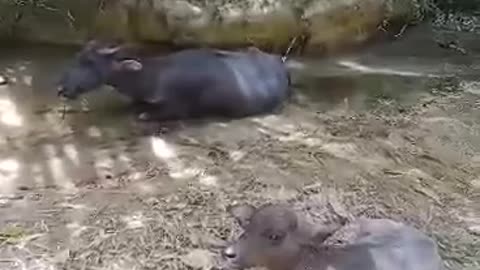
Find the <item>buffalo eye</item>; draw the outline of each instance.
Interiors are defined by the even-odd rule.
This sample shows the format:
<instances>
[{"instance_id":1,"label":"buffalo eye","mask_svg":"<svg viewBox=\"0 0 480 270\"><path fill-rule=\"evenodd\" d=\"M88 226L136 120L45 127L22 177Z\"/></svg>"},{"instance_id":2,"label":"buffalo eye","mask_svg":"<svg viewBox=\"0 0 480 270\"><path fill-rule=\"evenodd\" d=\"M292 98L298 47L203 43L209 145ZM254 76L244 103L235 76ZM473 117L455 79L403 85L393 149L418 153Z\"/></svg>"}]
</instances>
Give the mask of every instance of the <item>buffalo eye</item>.
<instances>
[{"instance_id":1,"label":"buffalo eye","mask_svg":"<svg viewBox=\"0 0 480 270\"><path fill-rule=\"evenodd\" d=\"M95 63L95 61L94 57L90 56L82 56L78 58L79 63L83 65L91 65Z\"/></svg>"}]
</instances>

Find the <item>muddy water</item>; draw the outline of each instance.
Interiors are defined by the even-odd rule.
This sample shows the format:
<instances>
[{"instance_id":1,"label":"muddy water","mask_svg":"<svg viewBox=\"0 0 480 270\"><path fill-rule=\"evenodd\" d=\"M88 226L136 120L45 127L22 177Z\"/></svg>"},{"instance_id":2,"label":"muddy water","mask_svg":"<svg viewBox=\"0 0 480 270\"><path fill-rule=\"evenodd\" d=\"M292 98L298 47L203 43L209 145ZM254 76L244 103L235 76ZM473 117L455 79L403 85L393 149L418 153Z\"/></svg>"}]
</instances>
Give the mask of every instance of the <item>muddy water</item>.
<instances>
[{"instance_id":1,"label":"muddy water","mask_svg":"<svg viewBox=\"0 0 480 270\"><path fill-rule=\"evenodd\" d=\"M461 38L460 44L469 48L469 55L464 55L453 51L440 48L435 41L434 35L429 25L422 25L410 30L400 39L374 45L360 52L353 54L324 59L297 58L290 63L291 69L297 71L296 80L301 92L326 108L330 108L342 102L347 102L350 107L357 110L369 109L372 99L382 98L395 100L407 104L415 103L423 91L427 91L432 87L429 83L432 78L458 78L466 80L476 80L480 71L479 60L478 39L476 35L456 33L456 38L447 39L456 41ZM444 32L444 36L450 36Z\"/></svg>"},{"instance_id":2,"label":"muddy water","mask_svg":"<svg viewBox=\"0 0 480 270\"><path fill-rule=\"evenodd\" d=\"M194 145L202 151L202 142L229 144L233 145L256 138L256 134L275 129L277 133L287 132L295 122L308 123L308 118L315 113L342 108L357 110L369 109L370 102L379 98L395 100L406 103L415 103L427 86L430 78L457 75L472 76L472 58L445 51L439 48L419 30L414 30L402 40L377 46L357 54L319 60L298 58L291 61L290 66L294 73L295 86L300 98L300 104L290 104L295 111L278 116L258 117L223 123L216 122L200 125L181 125L180 129L162 137L145 135L148 128L134 121L129 111L126 100L106 87L88 95L81 101L69 104L68 114L62 115L62 106L55 94L54 83L63 67L74 54L75 49L68 48L34 47L5 48L0 50L0 72L8 77L11 83L0 87L0 169L1 174L0 193L12 193L19 189L32 189L58 187L69 190L87 186L97 186L117 188L148 176L151 164L163 164L163 169L155 172L159 177L148 187L141 181L130 190L147 190L160 186L164 189L192 179L197 179L208 184L216 184L218 179L209 174L209 162L195 167L196 153L183 149L181 145ZM243 151L238 150L229 154L241 156ZM209 151L206 155L217 155L219 151ZM223 179L228 179L229 172L223 171ZM266 169L272 164L264 164ZM462 70L469 65L468 71Z\"/></svg>"},{"instance_id":3,"label":"muddy water","mask_svg":"<svg viewBox=\"0 0 480 270\"><path fill-rule=\"evenodd\" d=\"M125 136L128 132L128 122L117 108L122 105L122 100L118 100L113 96L100 92L88 98L88 104L84 101L72 105L74 112L65 117L57 110L64 108L56 98L54 86L59 70L72 55L74 51L70 49L37 47L33 48L17 48L1 49L0 64L2 72L11 82L0 90L0 98L2 103L1 116L2 126L1 130L2 160L0 164L3 170L1 191L8 193L20 188L46 187L50 186L71 187L75 186L69 179L80 181L93 176L91 168L95 159L92 155L100 150L102 141L94 139L103 136ZM102 109L99 111L89 112L89 106ZM96 125L101 126L104 134L99 135L99 131Z\"/></svg>"}]
</instances>

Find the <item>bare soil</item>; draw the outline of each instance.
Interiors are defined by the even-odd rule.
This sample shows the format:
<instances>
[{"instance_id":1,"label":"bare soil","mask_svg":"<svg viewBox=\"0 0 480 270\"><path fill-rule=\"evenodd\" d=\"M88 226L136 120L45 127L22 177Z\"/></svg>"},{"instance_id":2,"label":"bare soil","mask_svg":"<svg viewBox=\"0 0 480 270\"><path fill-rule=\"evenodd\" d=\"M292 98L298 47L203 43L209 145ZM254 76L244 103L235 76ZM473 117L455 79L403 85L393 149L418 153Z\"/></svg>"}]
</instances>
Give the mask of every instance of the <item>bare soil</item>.
<instances>
[{"instance_id":1,"label":"bare soil","mask_svg":"<svg viewBox=\"0 0 480 270\"><path fill-rule=\"evenodd\" d=\"M128 139L103 142L103 147L119 158L126 153L130 157L125 170L113 171L88 180L77 181L72 188L18 186L15 192L0 197L0 269L130 269L213 269L219 265L219 250L238 230L226 210L227 205L240 202L259 204L275 201L287 202L325 222L340 215L352 218L359 216L386 217L405 222L419 228L436 239L448 269L480 269L480 140L478 95L464 90L480 90L480 86L462 84L451 87L439 81L413 105L403 105L387 99L377 99L369 111L357 112L349 109L347 101L326 112L315 113L316 105L299 101L286 107L281 114L233 121L228 123L184 124L153 137L144 136L144 143L150 143L154 155L146 154L144 149Z\"/></svg>"}]
</instances>

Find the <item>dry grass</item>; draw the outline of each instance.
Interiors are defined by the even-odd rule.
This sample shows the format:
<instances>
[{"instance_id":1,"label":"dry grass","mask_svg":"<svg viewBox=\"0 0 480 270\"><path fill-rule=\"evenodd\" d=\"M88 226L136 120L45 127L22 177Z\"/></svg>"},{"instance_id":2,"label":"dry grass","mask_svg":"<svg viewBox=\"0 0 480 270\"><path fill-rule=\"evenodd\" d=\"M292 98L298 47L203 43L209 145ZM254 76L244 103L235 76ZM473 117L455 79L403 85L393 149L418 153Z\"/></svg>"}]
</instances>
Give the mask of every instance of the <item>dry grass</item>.
<instances>
[{"instance_id":1,"label":"dry grass","mask_svg":"<svg viewBox=\"0 0 480 270\"><path fill-rule=\"evenodd\" d=\"M241 162L228 161L229 148L216 143L200 141L196 144L178 139L184 146L198 152L199 145L209 158L215 159L218 166L233 174L233 181L221 186L207 186L195 181L166 194L137 195L125 190L94 190L82 189L79 193L69 196L53 191L42 195L45 202L35 209L33 219L11 222L0 231L0 269L67 269L72 270L125 269L215 269L220 267L219 249L239 231L226 211L226 207L239 201L257 205L273 201L289 202L300 211L304 211L319 222L329 222L341 216L352 219L358 216L387 217L402 221L421 229L437 240L448 269L478 269L480 262L480 237L469 229L471 225L463 217L474 212L479 199L469 181L480 171L478 165L471 162L450 162L431 148L430 138L449 137L451 143L459 140L458 135L427 126L428 120L434 118L451 119L452 123L467 123L464 117L474 118L469 127L476 129L476 116L469 108L476 105L472 96L452 92L425 97L418 105L400 108L394 101L381 101L371 112L359 114L346 111L336 111L315 116L316 125L298 128L304 136L302 140L281 141L275 134L265 134L257 140L242 145L248 154ZM263 169L262 160L277 165L276 170L286 173L293 173L313 181L288 188L280 183L267 183L258 177ZM309 139L323 139L323 147L306 146ZM165 176L153 173L148 181L156 181ZM82 216L81 222L72 222L76 216ZM163 168L146 168L160 173ZM338 149L332 152L326 145ZM24 196L32 196L28 190Z\"/></svg>"}]
</instances>

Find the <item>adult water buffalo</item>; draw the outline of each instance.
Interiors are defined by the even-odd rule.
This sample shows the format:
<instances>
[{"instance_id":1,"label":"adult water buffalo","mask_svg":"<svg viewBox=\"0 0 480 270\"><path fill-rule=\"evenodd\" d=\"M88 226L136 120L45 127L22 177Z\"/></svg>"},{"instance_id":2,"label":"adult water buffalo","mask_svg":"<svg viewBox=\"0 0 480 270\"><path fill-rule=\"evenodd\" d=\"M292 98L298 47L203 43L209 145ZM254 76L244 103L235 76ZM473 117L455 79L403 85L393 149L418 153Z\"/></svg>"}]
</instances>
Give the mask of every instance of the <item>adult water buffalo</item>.
<instances>
[{"instance_id":1,"label":"adult water buffalo","mask_svg":"<svg viewBox=\"0 0 480 270\"><path fill-rule=\"evenodd\" d=\"M140 57L129 53L125 46L107 44L91 40L78 54L72 66L64 73L59 82L58 95L67 99L74 99L105 84L113 87L122 94L127 96L140 108L139 118L143 120L175 120L213 116L236 118L271 112L278 108L291 95L290 76L281 57L252 48L242 51L226 51L206 48L188 49L163 56L149 57Z\"/></svg>"}]
</instances>

